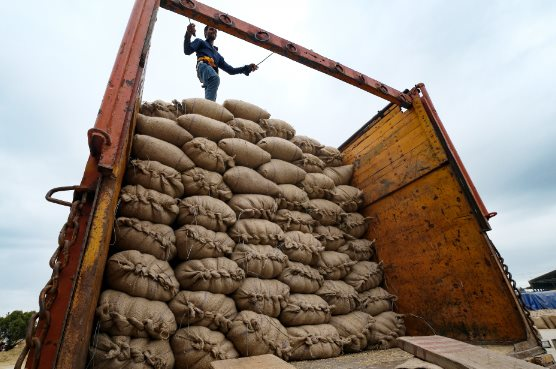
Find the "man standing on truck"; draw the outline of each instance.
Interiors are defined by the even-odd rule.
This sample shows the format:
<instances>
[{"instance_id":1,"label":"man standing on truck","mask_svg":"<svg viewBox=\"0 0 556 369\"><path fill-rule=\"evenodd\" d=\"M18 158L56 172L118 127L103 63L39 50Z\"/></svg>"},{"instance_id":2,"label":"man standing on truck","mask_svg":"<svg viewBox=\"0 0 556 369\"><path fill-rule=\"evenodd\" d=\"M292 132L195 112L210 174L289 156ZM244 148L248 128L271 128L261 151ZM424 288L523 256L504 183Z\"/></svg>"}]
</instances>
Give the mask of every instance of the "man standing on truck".
<instances>
[{"instance_id":1,"label":"man standing on truck","mask_svg":"<svg viewBox=\"0 0 556 369\"><path fill-rule=\"evenodd\" d=\"M258 66L252 63L239 68L235 68L226 63L223 57L218 53L218 49L214 44L217 34L217 30L207 25L204 29L205 40L196 39L191 43L191 37L196 35L195 25L191 22L187 27L184 39L184 53L189 56L195 51L197 58L196 68L198 77L205 89L205 99L216 101L217 91L220 83L220 79L218 72L220 68L231 75L242 73L248 76L253 71L257 70Z\"/></svg>"}]
</instances>

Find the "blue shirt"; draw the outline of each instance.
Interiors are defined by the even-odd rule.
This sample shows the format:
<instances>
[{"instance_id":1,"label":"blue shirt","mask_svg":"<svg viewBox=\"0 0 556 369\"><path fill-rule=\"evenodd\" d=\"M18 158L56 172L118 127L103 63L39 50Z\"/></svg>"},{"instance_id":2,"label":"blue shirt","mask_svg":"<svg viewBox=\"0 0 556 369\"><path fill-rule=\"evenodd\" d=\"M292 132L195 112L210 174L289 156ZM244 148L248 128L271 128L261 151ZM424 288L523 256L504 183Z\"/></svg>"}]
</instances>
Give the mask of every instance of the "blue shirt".
<instances>
[{"instance_id":1,"label":"blue shirt","mask_svg":"<svg viewBox=\"0 0 556 369\"><path fill-rule=\"evenodd\" d=\"M195 51L197 58L204 56L207 56L213 59L218 68L220 68L226 72L231 75L242 73L248 76L252 69L247 65L237 68L230 66L218 52L218 47L211 45L208 41L197 38L192 43L191 40L186 37L184 39L184 52L186 55L190 55Z\"/></svg>"}]
</instances>

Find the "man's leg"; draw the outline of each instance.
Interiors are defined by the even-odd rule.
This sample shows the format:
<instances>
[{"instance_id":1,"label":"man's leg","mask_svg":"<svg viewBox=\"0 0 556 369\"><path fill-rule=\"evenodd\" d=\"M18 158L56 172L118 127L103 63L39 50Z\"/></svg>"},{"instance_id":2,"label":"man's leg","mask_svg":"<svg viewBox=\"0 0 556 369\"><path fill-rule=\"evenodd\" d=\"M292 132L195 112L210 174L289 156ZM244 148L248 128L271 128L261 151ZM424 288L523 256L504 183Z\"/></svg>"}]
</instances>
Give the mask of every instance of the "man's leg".
<instances>
[{"instance_id":1,"label":"man's leg","mask_svg":"<svg viewBox=\"0 0 556 369\"><path fill-rule=\"evenodd\" d=\"M217 91L219 86L220 80L219 76L211 66L205 63L201 63L198 67L198 76L201 81L205 87L205 98L209 100L216 101Z\"/></svg>"}]
</instances>

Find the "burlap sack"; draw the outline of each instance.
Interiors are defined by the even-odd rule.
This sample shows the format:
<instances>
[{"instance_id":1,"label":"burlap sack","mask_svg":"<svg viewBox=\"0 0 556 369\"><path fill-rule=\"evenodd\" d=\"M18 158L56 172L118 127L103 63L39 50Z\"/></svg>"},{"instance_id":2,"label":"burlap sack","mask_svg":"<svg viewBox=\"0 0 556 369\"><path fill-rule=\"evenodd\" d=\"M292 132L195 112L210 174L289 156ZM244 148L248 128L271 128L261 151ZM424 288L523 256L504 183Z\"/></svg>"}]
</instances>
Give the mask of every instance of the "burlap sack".
<instances>
[{"instance_id":1,"label":"burlap sack","mask_svg":"<svg viewBox=\"0 0 556 369\"><path fill-rule=\"evenodd\" d=\"M143 221L133 218L120 217L116 220L114 230L114 241L118 248L125 250L136 250L142 253L150 254L161 260L170 261L176 254L176 239L173 229L167 225L159 224L155 224L147 221Z\"/></svg>"},{"instance_id":2,"label":"burlap sack","mask_svg":"<svg viewBox=\"0 0 556 369\"><path fill-rule=\"evenodd\" d=\"M375 253L374 246L375 240L359 239L348 241L343 245L338 248L337 251L347 254L352 260L357 261L368 261L373 257Z\"/></svg>"},{"instance_id":3,"label":"burlap sack","mask_svg":"<svg viewBox=\"0 0 556 369\"><path fill-rule=\"evenodd\" d=\"M346 234L338 228L333 226L316 226L313 231L313 235L320 241L322 246L328 251L336 251L343 246L346 242L346 237L352 240L352 237Z\"/></svg>"},{"instance_id":4,"label":"burlap sack","mask_svg":"<svg viewBox=\"0 0 556 369\"><path fill-rule=\"evenodd\" d=\"M230 187L234 194L261 194L275 197L281 192L277 184L265 178L255 170L242 166L238 166L228 170L224 174L224 180L229 187Z\"/></svg>"},{"instance_id":5,"label":"burlap sack","mask_svg":"<svg viewBox=\"0 0 556 369\"><path fill-rule=\"evenodd\" d=\"M271 155L272 159L277 159L289 162L291 162L302 159L302 153L301 149L291 142L286 139L278 137L268 137L259 141L257 145Z\"/></svg>"},{"instance_id":6,"label":"burlap sack","mask_svg":"<svg viewBox=\"0 0 556 369\"><path fill-rule=\"evenodd\" d=\"M368 345L371 338L371 332L375 323L375 319L370 315L360 311L355 311L345 315L336 315L331 318L329 324L335 327L342 338L346 340L344 347L345 352L362 352Z\"/></svg>"},{"instance_id":7,"label":"burlap sack","mask_svg":"<svg viewBox=\"0 0 556 369\"><path fill-rule=\"evenodd\" d=\"M245 119L257 122L261 119L267 119L271 116L267 111L251 103L240 100L232 99L225 100L223 105L227 109L236 117Z\"/></svg>"},{"instance_id":8,"label":"burlap sack","mask_svg":"<svg viewBox=\"0 0 556 369\"><path fill-rule=\"evenodd\" d=\"M121 188L120 199L120 205L119 212L121 216L140 219L155 223L169 225L173 223L177 216L179 210L174 198L153 190L146 189L139 185L129 185Z\"/></svg>"},{"instance_id":9,"label":"burlap sack","mask_svg":"<svg viewBox=\"0 0 556 369\"><path fill-rule=\"evenodd\" d=\"M296 132L294 128L288 123L282 120L278 119L261 119L259 122L260 126L264 129L267 137L279 137L288 140L294 137Z\"/></svg>"},{"instance_id":10,"label":"burlap sack","mask_svg":"<svg viewBox=\"0 0 556 369\"><path fill-rule=\"evenodd\" d=\"M351 260L348 255L339 252L333 251L322 251L319 260L317 264L317 270L322 274L325 279L334 280L339 280L344 278L350 273L352 266L357 263Z\"/></svg>"},{"instance_id":11,"label":"burlap sack","mask_svg":"<svg viewBox=\"0 0 556 369\"><path fill-rule=\"evenodd\" d=\"M305 136L294 136L290 141L300 148L304 153L307 153L315 155L319 149L323 148L325 146L321 144L318 141L312 138Z\"/></svg>"},{"instance_id":12,"label":"burlap sack","mask_svg":"<svg viewBox=\"0 0 556 369\"><path fill-rule=\"evenodd\" d=\"M271 354L288 361L291 349L286 328L276 319L263 314L259 314L249 310L245 310L238 313L232 322L232 326L226 337L232 341L237 350L244 356L255 356L267 354Z\"/></svg>"},{"instance_id":13,"label":"burlap sack","mask_svg":"<svg viewBox=\"0 0 556 369\"><path fill-rule=\"evenodd\" d=\"M331 309L327 302L317 295L311 294L291 294L286 305L282 310L279 319L286 326L312 325L328 323L331 317Z\"/></svg>"},{"instance_id":14,"label":"burlap sack","mask_svg":"<svg viewBox=\"0 0 556 369\"><path fill-rule=\"evenodd\" d=\"M269 279L277 277L283 270L286 266L288 261L288 257L278 249L268 245L237 244L230 258L238 264L245 272L248 277L255 277L263 279Z\"/></svg>"},{"instance_id":15,"label":"burlap sack","mask_svg":"<svg viewBox=\"0 0 556 369\"><path fill-rule=\"evenodd\" d=\"M369 348L374 349L386 349L396 347L395 340L399 337L405 335L405 327L403 315L388 311L389 312L384 312L374 317L376 321L371 332L371 336L369 344Z\"/></svg>"},{"instance_id":16,"label":"burlap sack","mask_svg":"<svg viewBox=\"0 0 556 369\"><path fill-rule=\"evenodd\" d=\"M341 354L343 345L345 341L340 337L338 332L335 327L329 324L321 324L317 325L304 325L296 327L288 327L287 330L292 348L291 360L306 360L323 359L335 357Z\"/></svg>"},{"instance_id":17,"label":"burlap sack","mask_svg":"<svg viewBox=\"0 0 556 369\"><path fill-rule=\"evenodd\" d=\"M542 316L543 321L544 321L548 328L549 329L555 329L556 327L556 316L552 315L544 315L546 316Z\"/></svg>"},{"instance_id":18,"label":"burlap sack","mask_svg":"<svg viewBox=\"0 0 556 369\"><path fill-rule=\"evenodd\" d=\"M274 222L280 226L284 231L301 231L307 233L312 233L315 220L308 214L302 212L285 209L279 209L274 218Z\"/></svg>"},{"instance_id":19,"label":"burlap sack","mask_svg":"<svg viewBox=\"0 0 556 369\"><path fill-rule=\"evenodd\" d=\"M373 316L376 316L383 312L387 311L391 311L393 307L393 302L397 301L397 297L391 294L382 288L381 287L378 287L365 291L359 294L360 303L358 309L359 310L367 313Z\"/></svg>"},{"instance_id":20,"label":"burlap sack","mask_svg":"<svg viewBox=\"0 0 556 369\"><path fill-rule=\"evenodd\" d=\"M221 105L213 101L201 98L190 98L182 100L182 105L185 106L185 110L187 114L197 114L217 120L223 122L227 122L234 118L233 114Z\"/></svg>"},{"instance_id":21,"label":"burlap sack","mask_svg":"<svg viewBox=\"0 0 556 369\"><path fill-rule=\"evenodd\" d=\"M291 184L283 184L278 186L280 191L280 192L277 196L278 209L285 209L301 211L305 210L309 200L307 193L303 190L296 186Z\"/></svg>"},{"instance_id":22,"label":"burlap sack","mask_svg":"<svg viewBox=\"0 0 556 369\"><path fill-rule=\"evenodd\" d=\"M276 159L272 159L271 161L262 165L258 167L257 171L264 177L278 184L295 184L300 182L304 180L307 173L302 169L292 164L282 160Z\"/></svg>"},{"instance_id":23,"label":"burlap sack","mask_svg":"<svg viewBox=\"0 0 556 369\"><path fill-rule=\"evenodd\" d=\"M241 284L245 276L244 271L233 261L224 257L208 258L197 260L192 260L186 261L176 266L175 271L176 278L179 282L182 289L196 291L206 291L218 294L228 294L234 292Z\"/></svg>"},{"instance_id":24,"label":"burlap sack","mask_svg":"<svg viewBox=\"0 0 556 369\"><path fill-rule=\"evenodd\" d=\"M184 186L184 194L187 196L206 195L217 198L223 201L227 201L231 199L233 194L224 181L222 175L216 172L212 172L198 167L186 171L181 174L181 179Z\"/></svg>"},{"instance_id":25,"label":"burlap sack","mask_svg":"<svg viewBox=\"0 0 556 369\"><path fill-rule=\"evenodd\" d=\"M311 234L298 231L285 232L285 238L283 243L279 247L288 258L288 260L312 266L316 266L319 258L320 252L324 250L320 242Z\"/></svg>"},{"instance_id":26,"label":"burlap sack","mask_svg":"<svg viewBox=\"0 0 556 369\"><path fill-rule=\"evenodd\" d=\"M336 204L328 200L322 199L311 199L308 204L306 210L309 215L315 220L319 223L324 226L333 226L337 225L340 220L340 215L344 213L343 209Z\"/></svg>"},{"instance_id":27,"label":"burlap sack","mask_svg":"<svg viewBox=\"0 0 556 369\"><path fill-rule=\"evenodd\" d=\"M174 369L174 356L170 344L168 340L151 340L144 338L133 338L126 336L118 336L112 337L103 333L96 335L91 343L89 364L91 368L108 369L149 369L153 368L162 369Z\"/></svg>"},{"instance_id":28,"label":"burlap sack","mask_svg":"<svg viewBox=\"0 0 556 369\"><path fill-rule=\"evenodd\" d=\"M536 328L539 329L548 329L548 327L547 325L541 316L537 316L539 317L532 317L533 322Z\"/></svg>"},{"instance_id":29,"label":"burlap sack","mask_svg":"<svg viewBox=\"0 0 556 369\"><path fill-rule=\"evenodd\" d=\"M326 166L331 167L338 167L343 165L343 156L341 152L337 148L330 146L325 146L317 150L316 155Z\"/></svg>"},{"instance_id":30,"label":"burlap sack","mask_svg":"<svg viewBox=\"0 0 556 369\"><path fill-rule=\"evenodd\" d=\"M182 182L180 173L171 167L165 165L155 161L147 161L135 159L136 160L131 160L127 167L124 180L127 185L140 185L148 189L151 189L161 193L166 194L174 198L178 198L184 195L184 187Z\"/></svg>"},{"instance_id":31,"label":"burlap sack","mask_svg":"<svg viewBox=\"0 0 556 369\"><path fill-rule=\"evenodd\" d=\"M270 154L254 144L245 140L237 138L228 138L220 140L218 144L219 147L229 155L234 158L235 164L239 166L243 166L255 169L271 160Z\"/></svg>"},{"instance_id":32,"label":"burlap sack","mask_svg":"<svg viewBox=\"0 0 556 369\"><path fill-rule=\"evenodd\" d=\"M367 231L369 224L371 218L364 216L358 213L344 213L339 217L341 218L338 227L346 233L357 239L362 238Z\"/></svg>"},{"instance_id":33,"label":"burlap sack","mask_svg":"<svg viewBox=\"0 0 556 369\"><path fill-rule=\"evenodd\" d=\"M175 120L179 115L183 114L183 109L177 101L172 101L171 103L160 100L156 100L152 102L143 102L140 109L140 113L147 116L160 117Z\"/></svg>"},{"instance_id":34,"label":"burlap sack","mask_svg":"<svg viewBox=\"0 0 556 369\"><path fill-rule=\"evenodd\" d=\"M235 137L235 134L232 128L225 123L199 114L186 114L177 118L177 123L189 132L195 137L203 137L215 142L219 141L222 139Z\"/></svg>"},{"instance_id":35,"label":"burlap sack","mask_svg":"<svg viewBox=\"0 0 556 369\"><path fill-rule=\"evenodd\" d=\"M220 173L224 173L229 168L234 167L235 164L233 158L227 154L214 142L202 137L197 137L184 145L182 149L191 159L197 166L207 170Z\"/></svg>"},{"instance_id":36,"label":"burlap sack","mask_svg":"<svg viewBox=\"0 0 556 369\"><path fill-rule=\"evenodd\" d=\"M353 165L346 165L335 167L327 167L323 170L323 174L327 176L332 179L335 185L349 185L351 181L353 174Z\"/></svg>"},{"instance_id":37,"label":"burlap sack","mask_svg":"<svg viewBox=\"0 0 556 369\"><path fill-rule=\"evenodd\" d=\"M272 220L276 214L277 208L277 204L274 198L266 195L254 194L239 194L233 196L228 202L228 206L236 213L237 219L261 219Z\"/></svg>"},{"instance_id":38,"label":"burlap sack","mask_svg":"<svg viewBox=\"0 0 556 369\"><path fill-rule=\"evenodd\" d=\"M108 259L105 273L107 284L112 289L124 292L131 296L146 298L150 300L163 301L169 301L176 295L179 290L179 284L170 265L167 261L160 260L153 256L148 254L144 254L135 250L126 250L113 255Z\"/></svg>"},{"instance_id":39,"label":"burlap sack","mask_svg":"<svg viewBox=\"0 0 556 369\"><path fill-rule=\"evenodd\" d=\"M224 202L218 199L208 196L191 196L178 201L179 212L176 223L180 226L187 224L193 224L200 225L216 232L225 232L229 226L236 222L236 216L234 211Z\"/></svg>"},{"instance_id":40,"label":"burlap sack","mask_svg":"<svg viewBox=\"0 0 556 369\"><path fill-rule=\"evenodd\" d=\"M179 148L165 141L149 136L136 134L133 139L132 152L133 157L143 160L156 161L173 168L180 172L182 172L192 168L195 166L194 162Z\"/></svg>"},{"instance_id":41,"label":"burlap sack","mask_svg":"<svg viewBox=\"0 0 556 369\"><path fill-rule=\"evenodd\" d=\"M279 316L282 308L286 306L286 302L290 294L290 290L287 285L277 280L273 279L246 278L233 295L238 310L249 310L275 318Z\"/></svg>"},{"instance_id":42,"label":"burlap sack","mask_svg":"<svg viewBox=\"0 0 556 369\"><path fill-rule=\"evenodd\" d=\"M210 363L214 361L238 358L239 354L236 350L233 345L221 332L213 331L205 327L199 326L191 326L193 327L182 328L177 331L170 341L175 358L175 364L176 368L198 369L211 369Z\"/></svg>"},{"instance_id":43,"label":"burlap sack","mask_svg":"<svg viewBox=\"0 0 556 369\"><path fill-rule=\"evenodd\" d=\"M199 225L188 224L181 227L175 231L176 243L178 257L183 260L210 258L226 256L230 255L235 246L235 242L224 232L215 232Z\"/></svg>"},{"instance_id":44,"label":"burlap sack","mask_svg":"<svg viewBox=\"0 0 556 369\"><path fill-rule=\"evenodd\" d=\"M276 246L284 240L284 232L277 224L263 219L240 219L229 229L228 234L237 244L243 243L252 244L257 244Z\"/></svg>"},{"instance_id":45,"label":"burlap sack","mask_svg":"<svg viewBox=\"0 0 556 369\"><path fill-rule=\"evenodd\" d=\"M357 308L359 301L359 297L357 292L353 287L342 281L330 280L325 280L321 288L314 293L321 297L331 306L332 315L340 315L347 314L353 311Z\"/></svg>"},{"instance_id":46,"label":"burlap sack","mask_svg":"<svg viewBox=\"0 0 556 369\"><path fill-rule=\"evenodd\" d=\"M167 340L177 329L176 323L174 315L166 303L159 301L152 301L138 297L132 297L122 292L111 290L106 290L101 293L96 311L96 316L98 320L100 332L104 332L112 336L149 337L155 339Z\"/></svg>"},{"instance_id":47,"label":"burlap sack","mask_svg":"<svg viewBox=\"0 0 556 369\"><path fill-rule=\"evenodd\" d=\"M182 147L186 143L192 139L193 137L188 131L178 125L175 120L157 117L151 117L140 114L138 114L136 124L136 134L151 136L172 144L178 147Z\"/></svg>"},{"instance_id":48,"label":"burlap sack","mask_svg":"<svg viewBox=\"0 0 556 369\"><path fill-rule=\"evenodd\" d=\"M260 140L264 138L266 134L264 129L258 124L252 121L240 118L234 118L226 123L233 129L236 138L243 139L252 143L257 144Z\"/></svg>"},{"instance_id":49,"label":"burlap sack","mask_svg":"<svg viewBox=\"0 0 556 369\"><path fill-rule=\"evenodd\" d=\"M293 162L293 164L297 165L307 173L322 173L326 165L323 161L314 155L307 153L303 153L302 158Z\"/></svg>"},{"instance_id":50,"label":"burlap sack","mask_svg":"<svg viewBox=\"0 0 556 369\"><path fill-rule=\"evenodd\" d=\"M355 288L360 293L379 286L383 278L383 262L378 263L369 261L361 261L354 264L351 269L350 273L345 276L344 281Z\"/></svg>"},{"instance_id":51,"label":"burlap sack","mask_svg":"<svg viewBox=\"0 0 556 369\"><path fill-rule=\"evenodd\" d=\"M307 173L304 179L300 182L299 187L303 189L307 194L310 199L323 199L327 194L330 191L335 187L333 180L323 174L319 173Z\"/></svg>"},{"instance_id":52,"label":"burlap sack","mask_svg":"<svg viewBox=\"0 0 556 369\"><path fill-rule=\"evenodd\" d=\"M194 325L207 327L212 330L219 330L225 334L231 326L232 319L237 315L237 311L234 300L222 294L215 294L205 291L181 291L167 304L175 316L178 327Z\"/></svg>"},{"instance_id":53,"label":"burlap sack","mask_svg":"<svg viewBox=\"0 0 556 369\"><path fill-rule=\"evenodd\" d=\"M291 293L302 293L309 294L314 293L324 284L324 280L317 270L301 263L289 261L287 266L278 277L280 281L288 285Z\"/></svg>"},{"instance_id":54,"label":"burlap sack","mask_svg":"<svg viewBox=\"0 0 556 369\"><path fill-rule=\"evenodd\" d=\"M364 196L363 192L359 189L355 187L347 185L339 185L327 193L327 199L328 199L338 205L346 212L356 212L363 203L364 201Z\"/></svg>"}]
</instances>

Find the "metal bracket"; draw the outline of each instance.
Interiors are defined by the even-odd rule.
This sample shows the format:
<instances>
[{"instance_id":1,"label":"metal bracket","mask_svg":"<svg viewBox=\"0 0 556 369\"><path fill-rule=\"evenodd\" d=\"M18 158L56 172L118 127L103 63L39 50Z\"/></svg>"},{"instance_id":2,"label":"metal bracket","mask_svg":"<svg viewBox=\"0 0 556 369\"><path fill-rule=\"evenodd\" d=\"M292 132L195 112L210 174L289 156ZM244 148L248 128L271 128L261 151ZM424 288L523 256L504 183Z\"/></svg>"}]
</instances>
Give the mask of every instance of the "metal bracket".
<instances>
[{"instance_id":1,"label":"metal bracket","mask_svg":"<svg viewBox=\"0 0 556 369\"><path fill-rule=\"evenodd\" d=\"M71 207L73 203L58 199L52 197L53 194L57 192L68 191L75 191L74 196L74 202L78 195L84 192L95 192L92 189L78 185L71 186L66 186L56 187L49 190L45 196L45 199L50 202L61 205Z\"/></svg>"}]
</instances>

